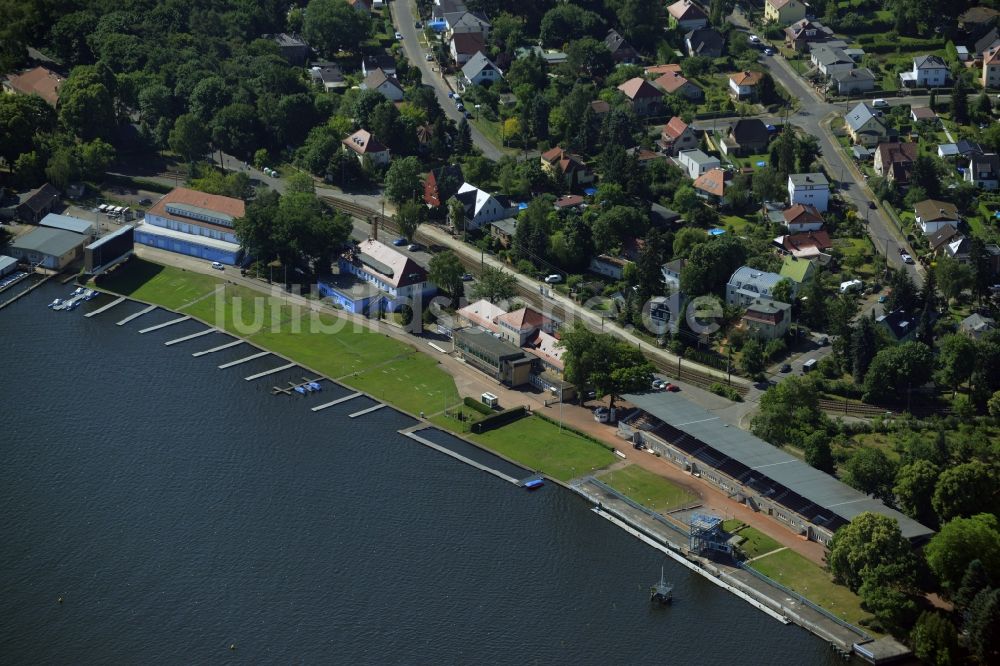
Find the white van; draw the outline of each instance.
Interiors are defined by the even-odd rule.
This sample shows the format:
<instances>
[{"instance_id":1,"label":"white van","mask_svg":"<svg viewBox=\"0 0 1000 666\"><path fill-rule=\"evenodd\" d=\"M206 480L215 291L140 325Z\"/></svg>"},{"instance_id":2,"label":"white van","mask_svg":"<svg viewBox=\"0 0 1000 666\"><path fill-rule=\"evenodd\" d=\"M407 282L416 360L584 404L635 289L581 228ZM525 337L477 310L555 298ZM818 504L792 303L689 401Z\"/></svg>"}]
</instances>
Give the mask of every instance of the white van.
<instances>
[{"instance_id":1,"label":"white van","mask_svg":"<svg viewBox=\"0 0 1000 666\"><path fill-rule=\"evenodd\" d=\"M878 109L887 108L890 106L886 99L882 98L877 98L872 100L872 107Z\"/></svg>"},{"instance_id":2,"label":"white van","mask_svg":"<svg viewBox=\"0 0 1000 666\"><path fill-rule=\"evenodd\" d=\"M558 274L551 274L546 277L544 281L549 284L556 284L562 282L562 276Z\"/></svg>"},{"instance_id":3,"label":"white van","mask_svg":"<svg viewBox=\"0 0 1000 666\"><path fill-rule=\"evenodd\" d=\"M817 360L813 358L814 359L809 359L803 363L803 373L807 373L811 371L815 368L817 364Z\"/></svg>"},{"instance_id":4,"label":"white van","mask_svg":"<svg viewBox=\"0 0 1000 666\"><path fill-rule=\"evenodd\" d=\"M852 292L860 291L863 287L863 282L858 279L855 279L847 281L841 283L839 289L840 294L846 294Z\"/></svg>"}]
</instances>

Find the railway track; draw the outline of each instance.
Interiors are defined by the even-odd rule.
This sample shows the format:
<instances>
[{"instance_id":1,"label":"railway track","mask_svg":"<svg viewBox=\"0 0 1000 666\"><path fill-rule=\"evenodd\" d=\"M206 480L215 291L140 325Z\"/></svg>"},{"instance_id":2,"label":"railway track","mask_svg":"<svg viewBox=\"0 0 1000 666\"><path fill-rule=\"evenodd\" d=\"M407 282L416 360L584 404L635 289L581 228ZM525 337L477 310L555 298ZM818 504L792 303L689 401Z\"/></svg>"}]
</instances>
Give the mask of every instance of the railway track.
<instances>
[{"instance_id":1,"label":"railway track","mask_svg":"<svg viewBox=\"0 0 1000 666\"><path fill-rule=\"evenodd\" d=\"M713 384L726 382L726 380L680 364L680 372L676 363L667 362L650 356L646 356L662 375L706 389ZM391 218L357 203L337 197L323 195L319 197L334 208L364 221L379 220L379 228L397 234L399 229ZM541 293L526 286L519 281L516 285L516 295L527 304L542 311L551 312L554 317L563 321L575 321L579 316L558 303L545 299ZM456 256L467 270L481 270L480 262L462 253L455 252ZM417 230L414 240L428 247L435 245L437 241ZM748 395L749 387L732 382L731 386L742 396Z\"/></svg>"},{"instance_id":2,"label":"railway track","mask_svg":"<svg viewBox=\"0 0 1000 666\"><path fill-rule=\"evenodd\" d=\"M886 415L887 414L896 414L893 410L873 405L849 402L820 398L818 402L819 408L834 415L838 414L868 418Z\"/></svg>"}]
</instances>

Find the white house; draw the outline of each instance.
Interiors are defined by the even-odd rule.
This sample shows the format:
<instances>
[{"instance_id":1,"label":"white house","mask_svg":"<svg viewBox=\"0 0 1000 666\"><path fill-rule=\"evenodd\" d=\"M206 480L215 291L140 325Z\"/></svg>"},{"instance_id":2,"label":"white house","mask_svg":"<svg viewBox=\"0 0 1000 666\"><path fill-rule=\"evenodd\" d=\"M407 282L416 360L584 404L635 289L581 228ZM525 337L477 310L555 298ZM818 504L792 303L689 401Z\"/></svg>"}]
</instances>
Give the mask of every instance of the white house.
<instances>
[{"instance_id":1,"label":"white house","mask_svg":"<svg viewBox=\"0 0 1000 666\"><path fill-rule=\"evenodd\" d=\"M782 211L782 217L783 223L790 233L799 233L822 230L825 221L813 205L795 204Z\"/></svg>"},{"instance_id":2,"label":"white house","mask_svg":"<svg viewBox=\"0 0 1000 666\"><path fill-rule=\"evenodd\" d=\"M855 62L844 50L838 47L832 47L822 44L814 47L811 53L811 62L824 76L829 77L836 72L847 71L851 70L855 68Z\"/></svg>"},{"instance_id":3,"label":"white house","mask_svg":"<svg viewBox=\"0 0 1000 666\"><path fill-rule=\"evenodd\" d=\"M987 190L996 190L1000 181L1000 158L997 153L985 154L973 153L970 158L969 163L964 175L965 181L974 183L977 187Z\"/></svg>"},{"instance_id":4,"label":"white house","mask_svg":"<svg viewBox=\"0 0 1000 666\"><path fill-rule=\"evenodd\" d=\"M762 271L746 266L742 266L735 271L729 280L726 287L726 304L745 308L760 298L772 299L773 287L784 279L780 274ZM797 285L797 284L792 280L793 296Z\"/></svg>"},{"instance_id":5,"label":"white house","mask_svg":"<svg viewBox=\"0 0 1000 666\"><path fill-rule=\"evenodd\" d=\"M349 273L371 284L389 296L388 310L393 311L397 309L403 299L411 299L415 300L432 295L436 292L436 286L427 279L427 272L411 258L376 240L369 239L360 243L356 249L349 252L339 259L338 264L341 273Z\"/></svg>"},{"instance_id":6,"label":"white house","mask_svg":"<svg viewBox=\"0 0 1000 666\"><path fill-rule=\"evenodd\" d=\"M342 143L346 150L353 152L358 158L363 165L366 157L375 165L384 165L389 163L391 157L389 149L378 141L375 138L371 133L364 129L360 129L343 140Z\"/></svg>"},{"instance_id":7,"label":"white house","mask_svg":"<svg viewBox=\"0 0 1000 666\"><path fill-rule=\"evenodd\" d=\"M499 195L492 195L469 183L463 183L454 197L462 203L465 212L464 229L469 231L478 229L490 223L516 214L516 210L512 209L507 198ZM461 221L452 220L453 225L457 228L462 228Z\"/></svg>"},{"instance_id":8,"label":"white house","mask_svg":"<svg viewBox=\"0 0 1000 666\"><path fill-rule=\"evenodd\" d=\"M503 72L484 54L478 51L462 68L462 78L463 84L467 86L474 85L480 85L484 83L495 83L503 78Z\"/></svg>"},{"instance_id":9,"label":"white house","mask_svg":"<svg viewBox=\"0 0 1000 666\"><path fill-rule=\"evenodd\" d=\"M957 229L959 225L959 218L957 207L952 203L930 199L916 203L914 207L915 218L924 235L931 235L937 232L942 228L949 225Z\"/></svg>"},{"instance_id":10,"label":"white house","mask_svg":"<svg viewBox=\"0 0 1000 666\"><path fill-rule=\"evenodd\" d=\"M361 85L362 89L374 90L380 93L389 100L395 102L402 101L404 96L403 86L392 76L387 74L384 70L378 68L371 71L366 77Z\"/></svg>"},{"instance_id":11,"label":"white house","mask_svg":"<svg viewBox=\"0 0 1000 666\"><path fill-rule=\"evenodd\" d=\"M906 87L941 87L947 84L949 77L949 68L941 57L934 55L924 55L913 58L913 69L899 74L902 85Z\"/></svg>"},{"instance_id":12,"label":"white house","mask_svg":"<svg viewBox=\"0 0 1000 666\"><path fill-rule=\"evenodd\" d=\"M814 206L818 212L827 212L829 200L829 182L822 173L805 173L803 174L793 174L789 175L788 185L789 199L791 205L798 204L808 204Z\"/></svg>"},{"instance_id":13,"label":"white house","mask_svg":"<svg viewBox=\"0 0 1000 666\"><path fill-rule=\"evenodd\" d=\"M720 162L717 158L709 156L699 149L680 151L677 159L681 167L688 173L689 177L693 180L710 170L720 167Z\"/></svg>"}]
</instances>

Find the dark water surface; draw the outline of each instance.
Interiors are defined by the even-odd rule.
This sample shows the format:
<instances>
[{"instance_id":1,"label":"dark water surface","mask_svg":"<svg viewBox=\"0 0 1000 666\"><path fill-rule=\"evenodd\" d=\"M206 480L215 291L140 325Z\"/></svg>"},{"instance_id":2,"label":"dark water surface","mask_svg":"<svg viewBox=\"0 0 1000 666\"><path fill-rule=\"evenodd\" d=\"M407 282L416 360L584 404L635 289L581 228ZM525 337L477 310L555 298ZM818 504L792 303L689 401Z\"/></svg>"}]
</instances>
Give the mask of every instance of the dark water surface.
<instances>
[{"instance_id":1,"label":"dark water surface","mask_svg":"<svg viewBox=\"0 0 1000 666\"><path fill-rule=\"evenodd\" d=\"M357 399L314 414L308 408L344 393L336 387L306 398L269 395L269 386L304 375L300 368L248 383L243 377L284 363L271 357L220 371L217 365L253 353L246 345L196 359L190 353L226 342L218 333L165 348L164 342L202 329L192 321L139 336L137 330L172 318L157 311L118 328L114 323L140 307L127 302L88 320L82 314L107 302L106 296L73 312L51 312L43 306L70 289L51 282L0 313L0 414L2 539L0 547L0 660L4 664L260 663L480 663L693 664L840 664L823 642L793 626L785 626L667 560L677 602L669 609L651 609L647 595L665 557L591 512L582 499L553 485L531 494L396 434L413 420L387 408L353 420L346 415L366 405Z\"/></svg>"}]
</instances>

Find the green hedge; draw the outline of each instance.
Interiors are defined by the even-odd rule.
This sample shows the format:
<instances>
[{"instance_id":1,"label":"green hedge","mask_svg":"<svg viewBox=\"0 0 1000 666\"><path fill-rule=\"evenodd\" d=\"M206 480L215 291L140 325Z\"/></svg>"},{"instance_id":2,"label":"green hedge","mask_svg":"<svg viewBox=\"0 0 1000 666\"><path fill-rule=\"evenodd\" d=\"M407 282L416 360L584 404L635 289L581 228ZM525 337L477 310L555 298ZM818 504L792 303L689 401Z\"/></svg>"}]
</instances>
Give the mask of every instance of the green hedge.
<instances>
[{"instance_id":1,"label":"green hedge","mask_svg":"<svg viewBox=\"0 0 1000 666\"><path fill-rule=\"evenodd\" d=\"M743 398L736 389L730 386L719 383L714 383L709 386L708 390L712 393L729 399L735 402L742 402Z\"/></svg>"},{"instance_id":2,"label":"green hedge","mask_svg":"<svg viewBox=\"0 0 1000 666\"><path fill-rule=\"evenodd\" d=\"M493 413L493 409L472 397L466 396L463 400L464 405L469 408L482 414L487 415Z\"/></svg>"},{"instance_id":3,"label":"green hedge","mask_svg":"<svg viewBox=\"0 0 1000 666\"><path fill-rule=\"evenodd\" d=\"M523 405L493 414L473 423L471 427L471 431L476 434L482 434L490 430L498 428L513 422L527 416L527 410Z\"/></svg>"}]
</instances>

